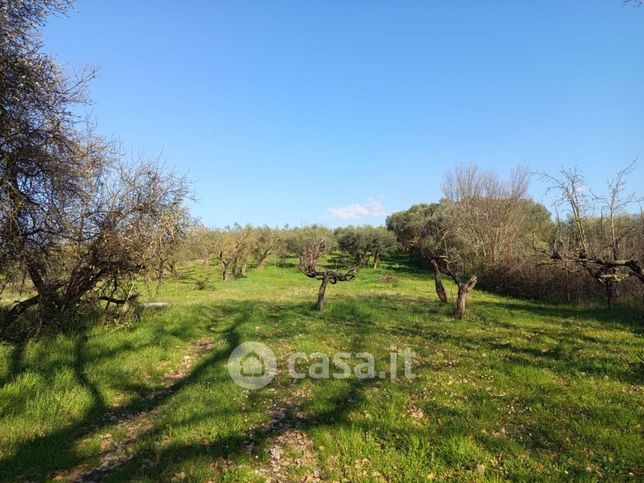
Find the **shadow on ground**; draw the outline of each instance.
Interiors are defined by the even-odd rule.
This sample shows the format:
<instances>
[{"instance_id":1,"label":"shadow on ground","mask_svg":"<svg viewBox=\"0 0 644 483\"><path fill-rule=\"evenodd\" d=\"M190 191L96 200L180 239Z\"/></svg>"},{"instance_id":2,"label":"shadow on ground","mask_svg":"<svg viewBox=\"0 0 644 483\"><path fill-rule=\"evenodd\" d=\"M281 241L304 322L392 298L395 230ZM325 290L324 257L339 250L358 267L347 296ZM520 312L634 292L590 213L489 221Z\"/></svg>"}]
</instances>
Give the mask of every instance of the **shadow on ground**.
<instances>
[{"instance_id":1,"label":"shadow on ground","mask_svg":"<svg viewBox=\"0 0 644 483\"><path fill-rule=\"evenodd\" d=\"M519 364L548 369L560 375L582 372L603 375L630 382L642 382L641 365L624 365L619 353L606 355L603 361L579 353L580 346L589 351L606 343L600 334L587 334L585 328L563 319L589 318L597 328L618 326L639 333L642 313L626 308L608 312L539 305L521 302L474 301L470 320L456 322L446 315L446 308L421 298L402 296L345 298L337 294L324 313L315 313L311 303L275 303L253 300L200 307L199 317L211 320L216 334L224 339L223 347L217 347L200 359L191 371L151 398L140 398L120 408L109 408L102 393L86 373L88 358L85 335L79 335L75 346L73 369L76 381L91 394L92 404L82 419L66 427L19 444L12 455L0 461L0 480L11 481L26 478L40 480L50 478L53 472L96 463L96 457L89 460L78 452L77 443L88 435L110 428L118 420L167 404L177 393L194 384L203 382L210 369L223 366L232 350L243 341L255 339L277 345L288 342L294 336L316 336L322 326L326 332L329 327L351 344L350 350L360 350L362 341L369 336L386 341L395 336L413 345L421 340L428 351L444 346L488 352ZM153 447L134 448L134 453L109 476L117 480L143 474L161 475L181 462L198 457L234 459L246 455L251 431L258 447L281 431L283 426L271 425L268 419L266 426L248 428L201 443L172 444L159 450ZM349 379L344 389L326 402L326 409L298 418L297 424L305 430L353 425L348 416L351 409L360 406L373 380ZM24 368L22 362L23 344L12 348L10 368L3 384L17 377ZM143 346L125 344L120 348L92 355L92 362L99 358L118 358L120 351L140 351ZM135 381L114 381L114 386L143 392L146 388ZM158 438L166 428L160 423L141 435L139 439ZM181 423L188 426L200 419L225 416L214 410ZM260 322L273 329L266 332L253 332L251 327ZM260 390L249 395L251 406L256 398L266 397ZM59 370L61 366L40 367L43 373ZM541 322L539 330L532 328L530 322L536 318ZM426 354L425 363L431 365L431 357ZM444 417L450 417L449 410L444 410Z\"/></svg>"}]
</instances>

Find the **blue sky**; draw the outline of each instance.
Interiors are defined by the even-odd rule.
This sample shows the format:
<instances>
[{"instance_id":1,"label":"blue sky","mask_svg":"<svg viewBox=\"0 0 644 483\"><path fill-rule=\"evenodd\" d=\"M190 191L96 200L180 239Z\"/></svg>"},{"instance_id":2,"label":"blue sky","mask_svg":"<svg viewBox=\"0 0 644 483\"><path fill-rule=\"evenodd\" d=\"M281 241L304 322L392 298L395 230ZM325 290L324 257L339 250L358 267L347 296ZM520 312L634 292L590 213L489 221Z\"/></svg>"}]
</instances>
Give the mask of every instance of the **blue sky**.
<instances>
[{"instance_id":1,"label":"blue sky","mask_svg":"<svg viewBox=\"0 0 644 483\"><path fill-rule=\"evenodd\" d=\"M387 213L439 199L442 174L458 164L477 164L505 175L517 164L527 164L532 170L555 172L562 166L579 166L586 174L589 187L601 189L616 169L640 158L630 186L638 191L644 179L644 8L623 7L620 0L564 1L417 1L339 0L175 1L77 0L76 8L67 17L51 19L44 32L45 48L73 69L86 64L99 67L99 78L91 85L92 109L100 133L118 138L130 152L156 155L192 179L199 201L191 210L207 224L221 226L235 222L271 225L321 223L331 226L382 222ZM534 179L530 192L535 199L549 203L542 183Z\"/></svg>"}]
</instances>

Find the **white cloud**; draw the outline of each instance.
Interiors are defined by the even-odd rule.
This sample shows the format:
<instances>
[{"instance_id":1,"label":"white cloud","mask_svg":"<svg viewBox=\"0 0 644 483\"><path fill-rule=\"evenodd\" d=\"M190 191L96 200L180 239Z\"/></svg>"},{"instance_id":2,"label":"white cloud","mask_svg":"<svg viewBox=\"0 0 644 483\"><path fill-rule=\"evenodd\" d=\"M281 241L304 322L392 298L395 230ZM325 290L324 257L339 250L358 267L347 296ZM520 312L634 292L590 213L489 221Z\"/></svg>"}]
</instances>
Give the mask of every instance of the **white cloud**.
<instances>
[{"instance_id":1,"label":"white cloud","mask_svg":"<svg viewBox=\"0 0 644 483\"><path fill-rule=\"evenodd\" d=\"M380 201L374 198L370 198L363 204L355 203L343 207L335 208L328 208L328 216L335 219L353 220L370 217L381 217L385 215L384 207Z\"/></svg>"}]
</instances>

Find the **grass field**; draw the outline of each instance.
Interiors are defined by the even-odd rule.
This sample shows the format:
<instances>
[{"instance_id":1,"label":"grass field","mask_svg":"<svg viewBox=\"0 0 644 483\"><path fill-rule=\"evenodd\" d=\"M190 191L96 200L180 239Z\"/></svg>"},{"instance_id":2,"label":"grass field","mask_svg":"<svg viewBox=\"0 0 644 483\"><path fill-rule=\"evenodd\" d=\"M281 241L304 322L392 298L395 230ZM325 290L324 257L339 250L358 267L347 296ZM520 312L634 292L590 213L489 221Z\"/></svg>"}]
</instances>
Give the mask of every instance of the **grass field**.
<instances>
[{"instance_id":1,"label":"grass field","mask_svg":"<svg viewBox=\"0 0 644 483\"><path fill-rule=\"evenodd\" d=\"M642 392L644 344L641 334L643 311L546 305L499 297L477 291L472 294L467 320L453 320L450 307L438 304L428 272L416 272L401 265L390 265L378 270L363 270L356 280L329 287L325 313L313 311L318 285L292 268L271 267L234 282L221 282L216 268L187 267L179 280L163 285L156 299L171 302L167 308L144 309L139 322L126 326L103 326L22 344L0 346L0 480L88 480L261 481L265 479L303 481L325 479L342 481L505 480L635 480L644 478L642 423L644 396ZM291 352L370 352L376 356L378 370L388 370L390 346L409 347L418 354L413 365L418 379L293 380L285 370L285 360ZM244 341L263 341L278 355L278 375L268 387L253 391L236 386L227 374L227 359L232 349ZM456 287L447 285L453 301Z\"/></svg>"}]
</instances>

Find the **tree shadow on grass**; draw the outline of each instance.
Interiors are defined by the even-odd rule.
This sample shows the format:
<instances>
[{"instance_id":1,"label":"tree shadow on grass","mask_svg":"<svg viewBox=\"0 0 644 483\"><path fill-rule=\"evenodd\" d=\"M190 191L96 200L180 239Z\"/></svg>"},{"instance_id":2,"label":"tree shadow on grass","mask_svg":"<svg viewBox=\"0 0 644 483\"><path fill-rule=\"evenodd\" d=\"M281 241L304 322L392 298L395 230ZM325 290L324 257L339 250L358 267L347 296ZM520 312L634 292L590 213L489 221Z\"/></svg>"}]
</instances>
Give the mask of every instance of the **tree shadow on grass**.
<instances>
[{"instance_id":1,"label":"tree shadow on grass","mask_svg":"<svg viewBox=\"0 0 644 483\"><path fill-rule=\"evenodd\" d=\"M489 301L485 300L475 302L483 309L490 309L494 311L505 310L515 314L520 314L538 317L540 322L562 325L563 319L579 319L599 323L607 327L621 326L635 333L641 333L644 329L644 311L636 307L627 305L620 305L611 309L589 306L571 306L567 305L534 303L518 299Z\"/></svg>"},{"instance_id":2,"label":"tree shadow on grass","mask_svg":"<svg viewBox=\"0 0 644 483\"><path fill-rule=\"evenodd\" d=\"M232 324L220 334L225 337L225 347L201 359L190 373L171 384L167 389L155 392L152 396L136 400L120 408L109 408L101 391L86 375L87 363L86 337L79 337L75 343L73 370L77 381L92 397L92 404L81 420L63 428L18 444L13 454L0 461L0 480L11 481L24 478L42 480L52 477L53 471L60 472L74 468L91 466L93 458L78 453L78 444L87 437L102 431L110 431L117 424L167 404L175 394L194 383L202 382L209 368L219 367L228 357L231 351L243 341L239 326L259 313L261 318L288 309L290 317L294 320L311 310L303 306L292 306L253 301L248 301L241 304L232 304L212 311L220 317L232 319ZM249 435L242 433L234 433L204 445L171 446L155 457L162 467L170 465L172 461L183 460L195 455L228 456L243 452ZM353 386L343 395L338 395L337 400L332 401L333 409L306 420L299 421L297 426L304 428L320 424L330 424L346 411L350 402L358 399L358 386ZM280 425L269 424L267 428L253 429L258 447L285 428ZM117 468L115 475L127 474L139 467L144 454L135 454ZM225 411L182 420L176 427L193 424L204 418L227 416ZM158 425L142 437L159 437L166 428L162 425ZM124 382L119 386L130 389L144 390L139 384ZM272 335L283 339L293 334L289 330ZM251 394L251 403L260 396ZM354 344L359 344L361 338L354 338ZM119 353L112 353L115 358ZM287 418L294 417L290 413Z\"/></svg>"},{"instance_id":3,"label":"tree shadow on grass","mask_svg":"<svg viewBox=\"0 0 644 483\"><path fill-rule=\"evenodd\" d=\"M472 413L464 408L451 406L436 402L429 402L426 408L429 418L443 420L429 430L397 419L388 422L383 426L381 422L374 423L361 420L356 422L351 414L367 403L366 394L378 381L370 379L349 379L341 390L325 396L325 391L319 392L325 397L322 410L318 401L307 399L301 402L298 407L304 411L304 417L288 405L288 394L276 404L285 409L285 417L278 419L269 419L266 423L249 427L242 431L215 437L205 442L201 441L168 445L160 449L147 444L137 448L134 455L106 479L116 481L137 479L168 480L180 471L186 471L182 464L191 461L207 460L214 468L222 458L234 463L243 462L253 466L253 456L262 457L262 450L248 449L251 442L254 448L266 448L270 440L279 436L293 428L311 433L314 429L336 431L340 429L377 434L379 438L395 438L397 452L413 451L413 441L426 441L430 438L430 444L440 445L442 440L461 436L465 438L486 428L486 421L472 422ZM493 437L486 433L478 439L485 442L485 448L501 451L508 449L502 437ZM158 425L143 437L156 442L163 434L163 425ZM352 339L350 350L361 351L364 338L361 334ZM217 417L218 413L214 412L181 424L187 426L199 420ZM259 399L261 391L249 394L250 400ZM517 443L528 450L532 442L524 441ZM463 464L459 457L453 464ZM221 471L225 473L227 465L223 464ZM552 445L544 445L547 450Z\"/></svg>"},{"instance_id":4,"label":"tree shadow on grass","mask_svg":"<svg viewBox=\"0 0 644 483\"><path fill-rule=\"evenodd\" d=\"M176 393L199 378L202 373L212 366L218 364L227 359L233 348L240 344L241 340L236 330L243 321L239 316L232 325L222 333L225 338L226 346L201 359L188 375L175 381L168 387L156 392L144 399L137 399L126 405L109 411L104 398L98 387L90 381L85 372L87 361L85 354L85 337L78 337L73 366L76 379L92 396L92 402L82 419L63 428L19 444L12 455L0 461L0 481L12 481L25 478L41 480L47 478L53 470L68 469L84 463L84 459L76 451L76 443L86 435L111 427L118 421L134 417L138 412L150 410L163 404Z\"/></svg>"},{"instance_id":5,"label":"tree shadow on grass","mask_svg":"<svg viewBox=\"0 0 644 483\"><path fill-rule=\"evenodd\" d=\"M101 413L107 409L107 404L105 399L98 387L86 376L86 367L87 357L85 353L85 349L87 341L87 336L83 334L76 338L76 341L74 351L74 364L73 362L74 375L79 385L86 389L90 393L92 401L92 411L95 413Z\"/></svg>"},{"instance_id":6,"label":"tree shadow on grass","mask_svg":"<svg viewBox=\"0 0 644 483\"><path fill-rule=\"evenodd\" d=\"M22 341L12 344L10 351L8 368L6 374L0 378L0 389L15 379L22 371L22 361L26 346L26 342Z\"/></svg>"},{"instance_id":7,"label":"tree shadow on grass","mask_svg":"<svg viewBox=\"0 0 644 483\"><path fill-rule=\"evenodd\" d=\"M385 300L377 297L360 297L358 305L349 300L340 301L323 316L325 321L336 326L340 331L349 327L364 334L367 329L374 334L386 335L406 338L410 341L421 339L426 341L426 345L435 349L445 346L454 346L471 353L490 352L516 364L549 369L560 375L569 375L573 373L584 373L610 377L628 383L637 384L642 382L642 364L636 360L628 361L624 360L624 348L635 350L642 347L640 342L611 341L592 331L599 325L603 329L619 329L631 332L634 328L630 322L637 311L627 307L608 316L604 313L597 314L591 309L581 307L577 313L574 308L564 307L564 311L558 312L559 306L535 306L518 302L511 303L479 301L472 305L473 320L453 321L444 318L443 307L437 303L431 304L417 298L402 296L388 296ZM373 321L371 311L363 308L371 306L379 307L394 315L403 307L413 321L385 323ZM506 321L507 317L497 318L493 316L499 311L509 311L510 315L520 315L525 320L526 313L533 315L530 324ZM571 327L562 318L573 317L592 321L587 328L582 322ZM487 312L486 316L479 319L478 310ZM538 328L533 327L535 321L539 324Z\"/></svg>"},{"instance_id":8,"label":"tree shadow on grass","mask_svg":"<svg viewBox=\"0 0 644 483\"><path fill-rule=\"evenodd\" d=\"M231 462L240 461L251 463L253 454L258 458L267 456L264 451L270 441L291 430L309 431L315 428L335 428L352 426L349 415L352 410L365 402L365 390L373 385L375 379L346 379L344 388L325 400L325 409L321 411L307 410L307 404L313 401L305 400L295 404L289 399L302 380L284 384L276 379L273 384L277 384L277 400L270 405L278 409L276 416L270 413L266 421L258 425L253 425L241 431L216 437L206 442L179 444L171 444L159 450L143 444L129 459L106 478L110 481L120 481L141 478L151 478L155 480L166 480L171 478L183 462L207 457L214 467L219 460L225 459ZM250 407L262 406L270 396L262 390L247 393ZM161 437L166 426L158 424L140 438L155 441ZM185 427L198 422L221 416L220 412L215 411L184 422L178 426ZM355 337L351 343L351 351L360 351L361 337ZM156 462L150 466L150 461Z\"/></svg>"},{"instance_id":9,"label":"tree shadow on grass","mask_svg":"<svg viewBox=\"0 0 644 483\"><path fill-rule=\"evenodd\" d=\"M315 428L350 427L349 412L364 400L364 389L369 386L370 381L355 379L348 383L348 387L327 401L328 409L318 412L311 412L306 416L298 415L295 407L289 406L287 400L280 406L284 409L279 418L270 418L264 423L257 426L252 426L242 431L217 437L209 441L168 445L159 450L144 445L136 450L131 457L106 477L106 481L122 481L143 478L150 478L154 480L169 480L183 462L200 459L206 457L215 468L219 460L225 459L231 462L247 461L251 463L253 454L264 456L262 450L267 447L269 441L291 430L309 431ZM150 439L154 441L162 435L164 428L158 424L150 431L143 435L141 439ZM186 426L221 415L214 412L183 423L179 427Z\"/></svg>"},{"instance_id":10,"label":"tree shadow on grass","mask_svg":"<svg viewBox=\"0 0 644 483\"><path fill-rule=\"evenodd\" d=\"M55 336L41 339L35 348L29 362L25 362L25 352L29 341L12 343L9 358L8 371L4 377L0 379L0 389L12 382L23 373L28 371L37 373L39 377L51 382L59 370L69 367L77 370L80 361L90 361L95 364L99 362L117 359L132 353L139 353L158 345L158 340L161 336L176 337L184 340L192 335L188 331L175 328L160 327L154 332L159 334L157 338L143 342L125 339L114 347L94 346L88 346L89 341L87 332L79 330L67 336L75 342L69 358L66 353L56 355L52 358L47 352L48 345L56 343ZM124 333L129 329L123 328Z\"/></svg>"},{"instance_id":11,"label":"tree shadow on grass","mask_svg":"<svg viewBox=\"0 0 644 483\"><path fill-rule=\"evenodd\" d=\"M55 470L68 469L89 463L88 458L78 454L76 446L85 436L109 429L119 420L136 417L138 413L163 406L179 391L203 379L208 370L223 363L234 348L244 340L240 325L257 318L277 326L266 333L255 333L258 340L285 340L294 335L309 332L311 324L297 324L303 317L353 334L352 345L357 347L361 340L372 335L424 338L433 349L443 344L476 350L492 351L522 364L547 368L561 374L569 374L571 369L601 372L588 361L573 358L572 348L562 348L558 351L543 353L534 346L524 347L499 339L522 326L518 323L503 327L503 334L487 333L481 336L481 330L494 322L472 320L451 324L442 319L442 306L417 297L396 296L344 297L337 295L323 314L315 313L311 303L275 303L253 300L199 308L198 317L214 318L214 328L219 328L217 321L227 322L222 333L225 346L201 359L189 374L172 383L167 389L153 394L151 398L135 400L124 406L110 411L100 390L87 376L88 353L85 338L79 338L75 347L73 370L77 380L92 396L92 404L81 420L55 431L18 444L14 453L0 461L0 479L10 481L22 478L45 479ZM148 446L137 450L114 474L115 478L136 474L165 475L175 465L192 457L229 458L245 455L251 429L259 446L286 429L282 426L270 424L267 428L255 428L218 437L206 443L172 444L158 452ZM364 400L364 391L373 380L349 380L345 390L329 398L325 409L298 419L297 424L304 430L323 427L333 428L352 424L347 414ZM508 304L476 301L472 309L476 315L476 304L488 304L496 310L529 312L535 307L534 316L540 319L560 317L557 309L518 303ZM412 323L384 323L381 316L374 321L374 312L385 312L395 319L397 312L404 309ZM616 366L610 369L610 376L630 381L635 379L631 370ZM560 327L555 323L541 329L545 336L561 337ZM142 436L153 438L161 435L165 427L159 424ZM136 383L124 381L119 385L141 391L148 389ZM142 469L143 462L152 452L156 463L147 469ZM119 349L111 349L98 356L118 358ZM19 373L21 364L18 356L10 373ZM202 417L197 416L178 425L193 424ZM613 319L601 321L608 327L615 323ZM210 412L203 417L208 418L218 415ZM599 337L594 345L600 346L603 342ZM196 335L183 333L188 340Z\"/></svg>"}]
</instances>

